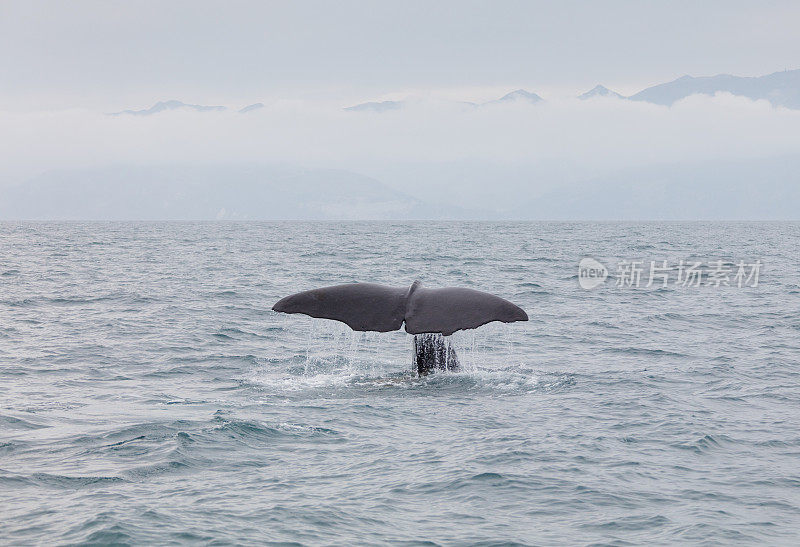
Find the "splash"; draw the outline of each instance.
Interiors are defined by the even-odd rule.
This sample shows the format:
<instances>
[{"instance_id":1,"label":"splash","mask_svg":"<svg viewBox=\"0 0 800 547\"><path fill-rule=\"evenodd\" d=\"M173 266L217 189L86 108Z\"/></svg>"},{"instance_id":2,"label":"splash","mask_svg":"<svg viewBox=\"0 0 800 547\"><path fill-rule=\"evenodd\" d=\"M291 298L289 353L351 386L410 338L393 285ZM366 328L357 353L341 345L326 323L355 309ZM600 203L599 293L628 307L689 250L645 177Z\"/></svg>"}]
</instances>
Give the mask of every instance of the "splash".
<instances>
[{"instance_id":1,"label":"splash","mask_svg":"<svg viewBox=\"0 0 800 547\"><path fill-rule=\"evenodd\" d=\"M486 390L502 393L517 393L540 389L550 384L559 384L559 379L542 381L538 372L523 362L507 324L491 324L478 329L458 332L446 338L448 345L457 351L460 367L456 370L438 371L427 377L420 377L416 371L413 336L401 331L386 333L354 331L342 323L318 319L293 317L291 321L305 321L304 335L302 355L272 361L259 367L246 377L246 382L257 385L271 392L288 394L300 392L336 393L343 394L351 390L376 389L427 389Z\"/></svg>"}]
</instances>

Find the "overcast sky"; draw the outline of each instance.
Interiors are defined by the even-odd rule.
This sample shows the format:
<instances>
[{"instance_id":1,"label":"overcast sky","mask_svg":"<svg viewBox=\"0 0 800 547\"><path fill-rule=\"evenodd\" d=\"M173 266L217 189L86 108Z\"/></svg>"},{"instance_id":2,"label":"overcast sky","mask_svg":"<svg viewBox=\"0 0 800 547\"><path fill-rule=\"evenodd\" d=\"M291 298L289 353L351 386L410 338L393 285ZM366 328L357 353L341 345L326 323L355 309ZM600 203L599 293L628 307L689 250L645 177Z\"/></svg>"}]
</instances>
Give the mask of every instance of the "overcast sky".
<instances>
[{"instance_id":1,"label":"overcast sky","mask_svg":"<svg viewBox=\"0 0 800 547\"><path fill-rule=\"evenodd\" d=\"M264 2L70 1L48 2L0 0L0 189L24 183L48 171L81 170L110 166L123 175L131 165L281 163L305 167L338 168L369 176L422 199L474 207L510 207L555 189L581 194L582 183L602 183L628 171L661 173L663 166L757 161L773 168L800 154L800 111L728 94L689 96L670 106L608 98L580 101L575 96L599 83L626 94L688 74L697 76L718 74L759 75L800 67L800 2L671 1L511 2L391 1ZM165 99L230 107L222 112L169 111L150 116L107 116L107 112L144 108ZM494 99L519 87L541 94L547 101L534 104L522 101L471 108L458 101ZM342 108L365 100L408 99L402 109L382 113L346 111ZM241 115L239 107L261 101L266 107ZM765 174L759 184L782 182Z\"/></svg>"},{"instance_id":2,"label":"overcast sky","mask_svg":"<svg viewBox=\"0 0 800 547\"><path fill-rule=\"evenodd\" d=\"M686 74L705 75L720 73L758 75L798 66L800 2L794 1L524 1L341 1L310 2L184 1L62 1L0 0L0 109L99 105L105 108L141 106L166 97L213 104L271 98L357 100L415 92L479 99L498 91L524 87L545 95L583 91L599 82L627 93Z\"/></svg>"}]
</instances>

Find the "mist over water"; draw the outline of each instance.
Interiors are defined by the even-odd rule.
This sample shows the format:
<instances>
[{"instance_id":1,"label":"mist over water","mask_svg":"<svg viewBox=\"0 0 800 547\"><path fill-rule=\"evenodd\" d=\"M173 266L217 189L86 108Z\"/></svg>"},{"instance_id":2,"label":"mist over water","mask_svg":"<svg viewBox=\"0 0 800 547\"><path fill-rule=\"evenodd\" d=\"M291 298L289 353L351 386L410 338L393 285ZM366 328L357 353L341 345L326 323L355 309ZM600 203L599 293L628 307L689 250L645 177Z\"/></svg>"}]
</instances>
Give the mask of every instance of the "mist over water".
<instances>
[{"instance_id":1,"label":"mist over water","mask_svg":"<svg viewBox=\"0 0 800 547\"><path fill-rule=\"evenodd\" d=\"M7 543L370 543L393 542L452 544L510 542L525 544L599 543L789 543L800 524L797 410L800 399L800 276L797 265L800 223L55 223L0 223L0 538ZM340 323L276 314L269 308L281 297L308 288L360 280L407 287L417 278L430 287L457 285L476 288L505 297L528 311L530 322L488 326L452 336L463 371L418 378L412 371L412 337L404 333L354 333ZM620 260L761 261L764 265L758 287L616 288L614 265ZM593 257L609 267L612 277L593 291L579 288L576 268L583 257Z\"/></svg>"}]
</instances>

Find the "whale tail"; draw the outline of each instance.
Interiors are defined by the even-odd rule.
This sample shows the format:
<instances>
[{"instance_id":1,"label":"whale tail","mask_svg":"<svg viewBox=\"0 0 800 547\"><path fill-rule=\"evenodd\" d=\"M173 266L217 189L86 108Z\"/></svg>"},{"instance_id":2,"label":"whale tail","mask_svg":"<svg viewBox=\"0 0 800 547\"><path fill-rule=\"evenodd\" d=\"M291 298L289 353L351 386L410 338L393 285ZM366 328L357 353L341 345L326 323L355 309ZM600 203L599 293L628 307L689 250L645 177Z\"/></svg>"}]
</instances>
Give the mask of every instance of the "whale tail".
<instances>
[{"instance_id":1,"label":"whale tail","mask_svg":"<svg viewBox=\"0 0 800 547\"><path fill-rule=\"evenodd\" d=\"M511 322L528 320L528 316L521 308L498 296L468 288L451 288L425 289L416 281L407 289L368 283L346 284L304 291L281 299L273 307L274 312L297 313L344 322L354 330L386 332L405 328L406 332L414 335L415 361L417 372L421 375L437 370L454 370L458 368L458 359L447 337L459 330L472 329L493 321Z\"/></svg>"},{"instance_id":2,"label":"whale tail","mask_svg":"<svg viewBox=\"0 0 800 547\"><path fill-rule=\"evenodd\" d=\"M411 334L438 333L448 336L459 330L476 328L492 321L512 322L528 320L528 316L521 308L498 296L468 288L447 288L431 289L423 288L417 280L407 289L368 283L346 284L304 291L281 299L273 307L274 312L297 313L344 322L354 330L386 332L401 329L405 323L405 331Z\"/></svg>"}]
</instances>

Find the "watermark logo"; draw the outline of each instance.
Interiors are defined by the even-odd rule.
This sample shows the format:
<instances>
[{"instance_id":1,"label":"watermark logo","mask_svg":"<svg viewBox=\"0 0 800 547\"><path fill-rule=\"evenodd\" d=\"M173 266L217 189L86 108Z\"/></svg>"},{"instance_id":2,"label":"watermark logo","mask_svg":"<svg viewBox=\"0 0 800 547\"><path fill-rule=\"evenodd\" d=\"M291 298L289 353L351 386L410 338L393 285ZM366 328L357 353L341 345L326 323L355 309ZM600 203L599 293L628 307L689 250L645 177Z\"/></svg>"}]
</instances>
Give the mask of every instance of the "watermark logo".
<instances>
[{"instance_id":1,"label":"watermark logo","mask_svg":"<svg viewBox=\"0 0 800 547\"><path fill-rule=\"evenodd\" d=\"M580 261L579 266L578 280L580 285L583 289L591 289L603 284L608 276L608 270L601 262L587 256Z\"/></svg>"},{"instance_id":2,"label":"watermark logo","mask_svg":"<svg viewBox=\"0 0 800 547\"><path fill-rule=\"evenodd\" d=\"M758 287L762 264L760 260L748 263L744 261L733 262L713 261L689 261L681 260L676 263L669 263L665 260L656 261L632 260L623 260L617 263L614 286L624 288L653 287L657 288L671 285L677 287L698 287L702 286L719 287ZM582 259L579 264L579 285L585 289L592 289L604 283L609 274L605 266L596 260L588 257Z\"/></svg>"}]
</instances>

